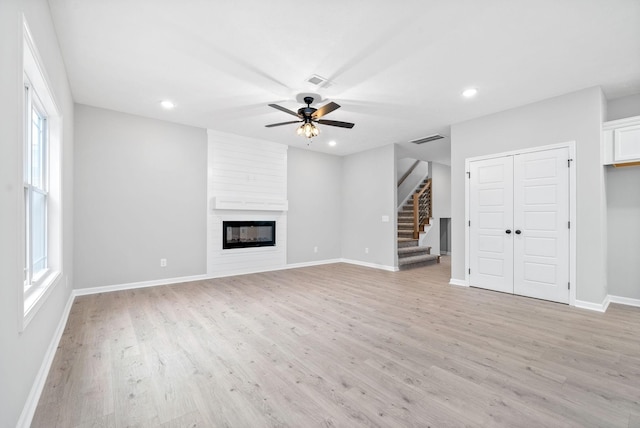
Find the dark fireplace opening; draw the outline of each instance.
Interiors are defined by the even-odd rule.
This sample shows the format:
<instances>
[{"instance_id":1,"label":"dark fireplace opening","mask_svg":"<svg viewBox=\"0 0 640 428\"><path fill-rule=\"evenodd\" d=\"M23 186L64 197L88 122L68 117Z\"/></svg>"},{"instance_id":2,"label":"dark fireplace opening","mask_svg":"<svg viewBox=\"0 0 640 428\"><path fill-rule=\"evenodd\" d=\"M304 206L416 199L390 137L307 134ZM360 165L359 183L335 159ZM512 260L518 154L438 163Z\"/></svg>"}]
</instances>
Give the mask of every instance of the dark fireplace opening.
<instances>
[{"instance_id":1,"label":"dark fireplace opening","mask_svg":"<svg viewBox=\"0 0 640 428\"><path fill-rule=\"evenodd\" d=\"M223 249L271 246L275 246L276 242L276 221L223 221Z\"/></svg>"}]
</instances>

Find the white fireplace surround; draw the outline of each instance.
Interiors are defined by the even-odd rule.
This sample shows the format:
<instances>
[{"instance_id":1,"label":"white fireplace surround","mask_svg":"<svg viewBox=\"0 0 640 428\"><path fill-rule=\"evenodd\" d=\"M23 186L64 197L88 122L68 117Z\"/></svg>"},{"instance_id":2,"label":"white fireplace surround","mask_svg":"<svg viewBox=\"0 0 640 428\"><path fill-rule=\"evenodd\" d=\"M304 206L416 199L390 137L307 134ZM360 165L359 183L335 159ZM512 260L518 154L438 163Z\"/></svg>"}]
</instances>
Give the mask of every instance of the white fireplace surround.
<instances>
[{"instance_id":1,"label":"white fireplace surround","mask_svg":"<svg viewBox=\"0 0 640 428\"><path fill-rule=\"evenodd\" d=\"M287 220L287 150L289 146L224 134L208 130L208 179L207 192L208 204L207 227L207 275L213 277L244 274L286 268ZM261 247L222 249L222 221L276 221L276 246Z\"/></svg>"}]
</instances>

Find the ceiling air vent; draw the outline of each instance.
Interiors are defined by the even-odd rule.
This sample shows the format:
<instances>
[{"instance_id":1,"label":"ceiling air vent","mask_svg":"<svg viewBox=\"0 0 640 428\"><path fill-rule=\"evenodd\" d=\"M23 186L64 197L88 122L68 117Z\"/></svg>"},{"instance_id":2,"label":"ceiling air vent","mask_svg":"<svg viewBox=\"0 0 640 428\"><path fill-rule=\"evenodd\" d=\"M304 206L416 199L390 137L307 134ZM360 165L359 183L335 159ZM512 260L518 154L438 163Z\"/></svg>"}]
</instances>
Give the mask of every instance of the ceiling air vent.
<instances>
[{"instance_id":1,"label":"ceiling air vent","mask_svg":"<svg viewBox=\"0 0 640 428\"><path fill-rule=\"evenodd\" d=\"M323 87L327 87L331 86L332 82L331 82L327 79L320 76L314 74L314 75L310 76L306 81L311 84L316 86Z\"/></svg>"},{"instance_id":2,"label":"ceiling air vent","mask_svg":"<svg viewBox=\"0 0 640 428\"><path fill-rule=\"evenodd\" d=\"M434 134L432 135L413 140L410 141L410 143L417 144L423 144L425 143L434 141L445 138L445 137L439 134Z\"/></svg>"}]
</instances>

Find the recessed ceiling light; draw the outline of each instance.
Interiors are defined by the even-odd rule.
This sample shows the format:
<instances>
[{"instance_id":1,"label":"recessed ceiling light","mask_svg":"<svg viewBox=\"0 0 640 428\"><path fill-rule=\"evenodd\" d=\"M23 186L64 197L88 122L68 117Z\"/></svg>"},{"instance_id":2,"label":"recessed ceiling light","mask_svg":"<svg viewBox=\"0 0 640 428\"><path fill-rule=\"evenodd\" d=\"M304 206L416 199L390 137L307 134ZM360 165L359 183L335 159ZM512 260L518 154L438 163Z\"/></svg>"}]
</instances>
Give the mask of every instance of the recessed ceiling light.
<instances>
[{"instance_id":1,"label":"recessed ceiling light","mask_svg":"<svg viewBox=\"0 0 640 428\"><path fill-rule=\"evenodd\" d=\"M334 140L328 142L329 146L336 146L337 142L336 144L336 141L332 141Z\"/></svg>"},{"instance_id":2,"label":"recessed ceiling light","mask_svg":"<svg viewBox=\"0 0 640 428\"><path fill-rule=\"evenodd\" d=\"M471 98L477 95L478 90L475 88L468 88L462 92L462 96L463 96L466 98Z\"/></svg>"},{"instance_id":3,"label":"recessed ceiling light","mask_svg":"<svg viewBox=\"0 0 640 428\"><path fill-rule=\"evenodd\" d=\"M175 105L172 101L168 100L164 100L160 103L163 108L168 109L172 109L176 106Z\"/></svg>"}]
</instances>

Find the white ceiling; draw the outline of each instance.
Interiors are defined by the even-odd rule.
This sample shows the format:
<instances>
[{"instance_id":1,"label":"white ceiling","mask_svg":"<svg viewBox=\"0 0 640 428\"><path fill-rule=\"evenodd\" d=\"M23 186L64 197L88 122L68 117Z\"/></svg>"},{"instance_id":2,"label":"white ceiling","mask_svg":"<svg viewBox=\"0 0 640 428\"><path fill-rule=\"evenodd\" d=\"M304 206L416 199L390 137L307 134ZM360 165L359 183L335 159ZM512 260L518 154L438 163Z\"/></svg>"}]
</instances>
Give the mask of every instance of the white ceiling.
<instances>
[{"instance_id":1,"label":"white ceiling","mask_svg":"<svg viewBox=\"0 0 640 428\"><path fill-rule=\"evenodd\" d=\"M308 148L340 156L391 143L401 143L437 132L448 134L449 125L591 86L601 85L608 99L640 92L640 0L327 0L311 2L289 0L49 0L75 101L79 103L307 148L307 140L295 134L296 124L268 129L263 125L296 119L267 105L274 102L295 111L301 105L295 100L300 93L319 93L325 102L331 100L343 106L324 118L355 123L353 130L320 126L321 133ZM421 154L448 164L448 140L420 145ZM305 82L314 73L333 82L323 89ZM468 100L459 95L467 87L478 87L478 97ZM158 103L165 98L175 102L176 109L165 112ZM334 148L327 145L331 139L338 143Z\"/></svg>"}]
</instances>

